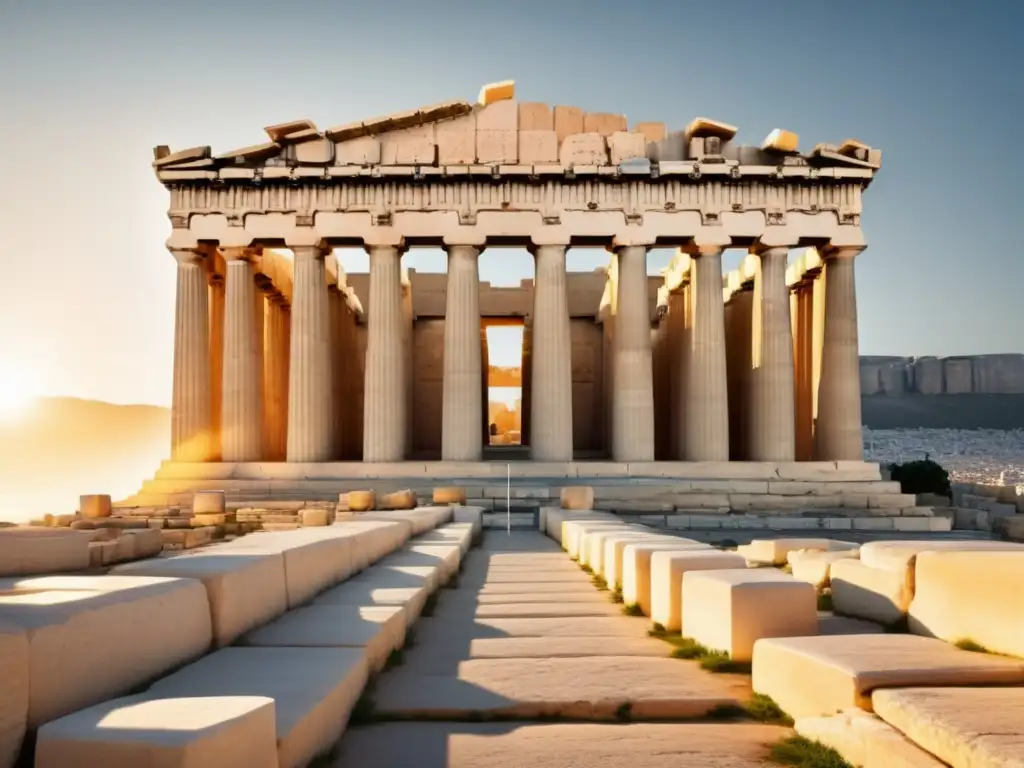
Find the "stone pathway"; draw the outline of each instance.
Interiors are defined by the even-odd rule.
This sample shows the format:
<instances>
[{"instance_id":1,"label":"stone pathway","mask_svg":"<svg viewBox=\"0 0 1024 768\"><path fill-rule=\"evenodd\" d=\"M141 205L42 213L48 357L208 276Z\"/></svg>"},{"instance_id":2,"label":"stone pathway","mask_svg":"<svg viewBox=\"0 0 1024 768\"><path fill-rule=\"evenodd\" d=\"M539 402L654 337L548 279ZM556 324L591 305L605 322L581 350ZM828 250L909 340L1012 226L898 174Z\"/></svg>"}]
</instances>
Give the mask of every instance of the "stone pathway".
<instances>
[{"instance_id":1,"label":"stone pathway","mask_svg":"<svg viewBox=\"0 0 1024 768\"><path fill-rule=\"evenodd\" d=\"M746 702L751 694L748 677L707 673L694 663L670 658L670 645L647 636L648 619L625 617L554 542L535 531L489 531L482 545L467 555L457 588L442 590L434 613L415 624L416 645L405 652L403 664L381 675L372 693L374 725L351 725L342 741L334 768L382 768L407 764L422 768L529 767L584 765L591 768L629 764L631 768L698 766L741 768L763 766L767 745L789 734L788 729L746 722L724 723L698 719L717 709Z\"/></svg>"}]
</instances>

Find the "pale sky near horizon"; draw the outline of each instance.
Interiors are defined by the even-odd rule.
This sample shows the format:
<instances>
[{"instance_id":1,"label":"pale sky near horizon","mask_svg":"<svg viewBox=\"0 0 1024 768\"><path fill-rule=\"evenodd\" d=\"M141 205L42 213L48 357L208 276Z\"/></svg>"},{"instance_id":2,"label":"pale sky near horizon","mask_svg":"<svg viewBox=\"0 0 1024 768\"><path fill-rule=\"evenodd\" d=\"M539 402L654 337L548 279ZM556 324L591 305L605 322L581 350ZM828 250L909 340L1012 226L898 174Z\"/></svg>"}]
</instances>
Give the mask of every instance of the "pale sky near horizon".
<instances>
[{"instance_id":1,"label":"pale sky near horizon","mask_svg":"<svg viewBox=\"0 0 1024 768\"><path fill-rule=\"evenodd\" d=\"M28 379L36 393L165 405L170 402L176 268L163 244L169 232L166 194L151 172L151 147L209 144L220 152L264 141L263 126L305 116L324 127L455 98L473 99L483 83L515 78L519 99L627 114L630 121L663 121L676 130L699 114L738 125L741 143L757 144L776 126L799 132L802 147L854 137L884 150L884 167L865 195L864 225L870 247L857 261L861 354L933 355L1024 352L1023 266L1014 226L1024 213L1017 159L1024 106L1024 71L1017 52L1024 16L1019 2L929 0L694 2L687 0L519 0L513 4L464 0L378 0L372 3L306 0L184 0L171 4L149 0L0 0L0 145L7 151L0 173L0 256L6 292L0 304L0 376ZM524 251L492 250L480 259L481 279L507 285L532 276L532 261ZM404 263L422 271L443 271L442 254L413 251ZM587 271L607 259L600 251L572 250L569 269ZM366 270L361 254L342 254L350 271ZM651 272L663 266L669 253L652 252Z\"/></svg>"}]
</instances>

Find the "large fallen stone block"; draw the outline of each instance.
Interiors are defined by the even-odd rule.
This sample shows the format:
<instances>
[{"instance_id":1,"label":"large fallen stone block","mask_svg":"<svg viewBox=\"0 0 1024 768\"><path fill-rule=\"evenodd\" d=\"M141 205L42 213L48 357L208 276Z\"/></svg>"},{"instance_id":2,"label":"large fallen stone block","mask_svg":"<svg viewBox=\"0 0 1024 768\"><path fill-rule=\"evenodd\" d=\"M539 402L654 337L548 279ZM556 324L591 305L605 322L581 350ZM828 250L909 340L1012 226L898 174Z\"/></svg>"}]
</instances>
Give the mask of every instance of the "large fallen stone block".
<instances>
[{"instance_id":1,"label":"large fallen stone block","mask_svg":"<svg viewBox=\"0 0 1024 768\"><path fill-rule=\"evenodd\" d=\"M372 510L376 507L376 495L374 491L352 491L344 495L344 500L347 504L349 510L355 512L360 512Z\"/></svg>"},{"instance_id":2,"label":"large fallen stone block","mask_svg":"<svg viewBox=\"0 0 1024 768\"><path fill-rule=\"evenodd\" d=\"M603 574L609 589L623 589L624 554L626 547L639 541L655 543L656 542L678 540L677 538L667 535L649 534L638 537L629 532L623 532L618 535L606 537L604 543L604 551L602 560Z\"/></svg>"},{"instance_id":3,"label":"large fallen stone block","mask_svg":"<svg viewBox=\"0 0 1024 768\"><path fill-rule=\"evenodd\" d=\"M467 499L465 487L456 486L454 487L438 487L433 489L432 496L433 503L437 505L447 505L451 504L460 505L464 505Z\"/></svg>"},{"instance_id":4,"label":"large fallen stone block","mask_svg":"<svg viewBox=\"0 0 1024 768\"><path fill-rule=\"evenodd\" d=\"M484 511L482 507L470 506L458 506L453 509L453 523L470 523L472 526L472 532L473 538L479 537L483 529L483 517Z\"/></svg>"},{"instance_id":5,"label":"large fallen stone block","mask_svg":"<svg viewBox=\"0 0 1024 768\"><path fill-rule=\"evenodd\" d=\"M146 695L153 698L248 696L266 697L274 700L279 768L301 768L334 744L343 733L352 710L368 679L368 669L364 648L243 648L233 647L219 650L155 683Z\"/></svg>"},{"instance_id":6,"label":"large fallen stone block","mask_svg":"<svg viewBox=\"0 0 1024 768\"><path fill-rule=\"evenodd\" d=\"M79 503L79 512L81 517L86 519L107 518L111 516L112 510L111 496L104 494L91 494L89 495L81 495Z\"/></svg>"},{"instance_id":7,"label":"large fallen stone block","mask_svg":"<svg viewBox=\"0 0 1024 768\"><path fill-rule=\"evenodd\" d=\"M760 564L782 565L786 563L789 552L796 550L819 551L832 551L855 550L860 546L858 544L825 538L781 538L779 539L755 539L748 545L743 545L737 548L737 552L746 558L749 563Z\"/></svg>"},{"instance_id":8,"label":"large fallen stone block","mask_svg":"<svg viewBox=\"0 0 1024 768\"><path fill-rule=\"evenodd\" d=\"M370 670L376 672L383 669L391 651L403 647L408 622L404 606L362 606L316 604L292 610L275 621L248 634L240 644L247 646L266 647L348 647L365 649Z\"/></svg>"},{"instance_id":9,"label":"large fallen stone block","mask_svg":"<svg viewBox=\"0 0 1024 768\"><path fill-rule=\"evenodd\" d=\"M626 523L617 519L610 520L566 520L562 522L563 533L562 538L562 544L571 557L579 558L580 539L583 533L587 531L614 528L626 529Z\"/></svg>"},{"instance_id":10,"label":"large fallen stone block","mask_svg":"<svg viewBox=\"0 0 1024 768\"><path fill-rule=\"evenodd\" d=\"M562 523L567 520L595 520L613 521L617 519L613 514L605 512L564 510L554 507L544 507L540 509L543 525L543 532L565 548L565 544L562 540Z\"/></svg>"},{"instance_id":11,"label":"large fallen stone block","mask_svg":"<svg viewBox=\"0 0 1024 768\"><path fill-rule=\"evenodd\" d=\"M1024 657L1024 603L1020 589L1024 581L1024 552L948 552L923 552L916 558L914 598L909 607L908 620L910 631L916 634L935 637L953 643L963 640L970 640L993 652Z\"/></svg>"},{"instance_id":12,"label":"large fallen stone block","mask_svg":"<svg viewBox=\"0 0 1024 768\"><path fill-rule=\"evenodd\" d=\"M945 764L937 760L878 717L858 709L852 709L827 717L810 717L796 720L795 729L799 735L834 749L850 764L862 768L944 768Z\"/></svg>"},{"instance_id":13,"label":"large fallen stone block","mask_svg":"<svg viewBox=\"0 0 1024 768\"><path fill-rule=\"evenodd\" d=\"M622 594L625 605L638 605L645 615L649 616L651 609L651 579L650 566L652 554L659 551L715 551L710 545L685 538L678 538L674 540L648 541L638 541L627 544L623 551L622 568Z\"/></svg>"},{"instance_id":14,"label":"large fallen stone block","mask_svg":"<svg viewBox=\"0 0 1024 768\"><path fill-rule=\"evenodd\" d=\"M474 536L474 523L453 523L416 537L411 541L417 545L454 545L459 547L461 556L465 556L471 547Z\"/></svg>"},{"instance_id":15,"label":"large fallen stone block","mask_svg":"<svg viewBox=\"0 0 1024 768\"><path fill-rule=\"evenodd\" d=\"M31 728L109 698L126 694L129 690L208 651L212 640L211 620L207 594L201 583L195 580L106 575L102 576L60 576L0 580L0 621L25 629L30 645L30 700L28 724Z\"/></svg>"},{"instance_id":16,"label":"large fallen stone block","mask_svg":"<svg viewBox=\"0 0 1024 768\"><path fill-rule=\"evenodd\" d=\"M869 567L886 569L896 572L907 572L911 570L919 553L929 551L1013 551L1024 552L1024 545L1009 542L991 541L963 541L957 540L935 541L909 541L880 541L868 542L861 547L861 561Z\"/></svg>"},{"instance_id":17,"label":"large fallen stone block","mask_svg":"<svg viewBox=\"0 0 1024 768\"><path fill-rule=\"evenodd\" d=\"M913 596L913 584L908 580L909 571L896 571L869 567L860 561L851 559L832 562L830 569L830 581L833 609L839 613L890 625L899 623L904 619Z\"/></svg>"},{"instance_id":18,"label":"large fallen stone block","mask_svg":"<svg viewBox=\"0 0 1024 768\"><path fill-rule=\"evenodd\" d=\"M577 558L579 565L590 567L599 573L595 566L601 563L603 559L603 544L606 538L606 534L616 533L620 530L644 534L650 534L654 531L645 525L626 523L620 527L610 528L601 528L585 530L580 535Z\"/></svg>"},{"instance_id":19,"label":"large fallen stone block","mask_svg":"<svg viewBox=\"0 0 1024 768\"><path fill-rule=\"evenodd\" d=\"M872 694L872 704L877 715L942 761L954 768L972 768L976 766L1024 766L1024 688L906 688L895 690L878 690Z\"/></svg>"},{"instance_id":20,"label":"large fallen stone block","mask_svg":"<svg viewBox=\"0 0 1024 768\"><path fill-rule=\"evenodd\" d=\"M408 489L403 490L383 495L379 501L380 507L384 510L413 510L416 506L416 498L414 493Z\"/></svg>"},{"instance_id":21,"label":"large fallen stone block","mask_svg":"<svg viewBox=\"0 0 1024 768\"><path fill-rule=\"evenodd\" d=\"M0 767L7 768L14 766L21 749L27 726L30 696L30 647L28 635L24 628L0 622L0 677L3 693L0 697Z\"/></svg>"},{"instance_id":22,"label":"large fallen stone block","mask_svg":"<svg viewBox=\"0 0 1024 768\"><path fill-rule=\"evenodd\" d=\"M353 555L353 567L357 572L404 545L413 536L413 525L411 521L394 519L367 520L362 514L357 520L345 522L331 527L330 530L338 530L345 535L356 536L356 543Z\"/></svg>"},{"instance_id":23,"label":"large fallen stone block","mask_svg":"<svg viewBox=\"0 0 1024 768\"><path fill-rule=\"evenodd\" d=\"M819 591L830 584L831 565L838 560L859 559L859 550L851 549L836 551L818 551L798 550L790 551L787 556L787 560L794 578L811 584Z\"/></svg>"},{"instance_id":24,"label":"large fallen stone block","mask_svg":"<svg viewBox=\"0 0 1024 768\"><path fill-rule=\"evenodd\" d=\"M121 565L114 569L114 573L124 575L189 578L201 581L208 595L213 632L214 646L221 647L229 645L246 632L276 618L288 609L288 602L284 555L280 552L263 553L234 550L222 547L214 547L203 551Z\"/></svg>"},{"instance_id":25,"label":"large fallen stone block","mask_svg":"<svg viewBox=\"0 0 1024 768\"><path fill-rule=\"evenodd\" d=\"M652 621L661 625L668 631L678 633L681 628L682 606L682 577L687 571L725 569L741 569L746 567L745 560L739 555L710 548L704 549L675 551L671 550L660 550L652 553L650 561L650 617Z\"/></svg>"},{"instance_id":26,"label":"large fallen stone block","mask_svg":"<svg viewBox=\"0 0 1024 768\"><path fill-rule=\"evenodd\" d=\"M754 645L752 683L755 692L770 696L787 713L795 719L830 715L848 708L859 708L872 712L871 697L873 691L883 688L1004 685L1021 685L1024 681L1024 661L965 651L936 639L889 633L890 634L777 638L760 640Z\"/></svg>"},{"instance_id":27,"label":"large fallen stone block","mask_svg":"<svg viewBox=\"0 0 1024 768\"><path fill-rule=\"evenodd\" d=\"M461 552L458 545L449 545L428 543L419 544L412 541L405 548L381 560L379 564L383 566L410 565L430 565L438 568L442 584L446 582L458 572L461 559Z\"/></svg>"},{"instance_id":28,"label":"large fallen stone block","mask_svg":"<svg viewBox=\"0 0 1024 768\"><path fill-rule=\"evenodd\" d=\"M226 502L225 491L198 491L193 494L193 513L197 515L204 514L224 514L226 509Z\"/></svg>"},{"instance_id":29,"label":"large fallen stone block","mask_svg":"<svg viewBox=\"0 0 1024 768\"><path fill-rule=\"evenodd\" d=\"M20 527L0 528L0 576L26 576L88 569L90 565L90 532L68 528Z\"/></svg>"},{"instance_id":30,"label":"large fallen stone block","mask_svg":"<svg viewBox=\"0 0 1024 768\"><path fill-rule=\"evenodd\" d=\"M682 575L681 633L713 651L726 652L735 661L751 660L756 642L764 638L797 637L817 634L817 596L812 586L773 569L744 569L740 570L691 570Z\"/></svg>"},{"instance_id":31,"label":"large fallen stone block","mask_svg":"<svg viewBox=\"0 0 1024 768\"><path fill-rule=\"evenodd\" d=\"M35 768L130 768L134 766L173 766L177 768L274 768L278 767L274 700L260 696L216 696L196 698L152 698L146 694L111 700L47 723L38 732Z\"/></svg>"},{"instance_id":32,"label":"large fallen stone block","mask_svg":"<svg viewBox=\"0 0 1024 768\"><path fill-rule=\"evenodd\" d=\"M230 553L239 552L254 555L279 555L283 558L286 589L289 609L304 604L321 591L340 582L356 571L355 556L360 537L353 531L346 532L341 525L322 528L300 529L286 531L258 533L219 545L215 551Z\"/></svg>"},{"instance_id":33,"label":"large fallen stone block","mask_svg":"<svg viewBox=\"0 0 1024 768\"><path fill-rule=\"evenodd\" d=\"M321 594L314 600L313 605L338 606L399 606L405 609L409 626L419 619L426 601L432 591L425 578L411 578L392 572L384 573L371 569L365 573Z\"/></svg>"}]
</instances>

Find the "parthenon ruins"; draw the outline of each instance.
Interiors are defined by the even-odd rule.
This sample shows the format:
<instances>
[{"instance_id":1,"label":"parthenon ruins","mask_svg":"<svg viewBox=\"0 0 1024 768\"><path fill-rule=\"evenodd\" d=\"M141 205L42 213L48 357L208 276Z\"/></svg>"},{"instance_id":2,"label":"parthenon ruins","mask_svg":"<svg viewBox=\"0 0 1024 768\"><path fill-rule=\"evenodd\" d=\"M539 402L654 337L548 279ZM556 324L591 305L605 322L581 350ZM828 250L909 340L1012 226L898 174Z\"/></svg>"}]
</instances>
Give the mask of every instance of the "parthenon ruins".
<instances>
[{"instance_id":1,"label":"parthenon ruins","mask_svg":"<svg viewBox=\"0 0 1024 768\"><path fill-rule=\"evenodd\" d=\"M488 325L523 324L522 443L530 458L583 477L587 461L640 468L662 477L686 463L812 462L835 469L862 463L854 259L866 246L861 224L862 194L881 165L881 151L853 139L801 153L795 133L776 129L758 146L739 145L732 125L699 117L677 132L655 122L628 124L624 116L515 100L512 82L484 86L477 103L454 101L322 130L306 119L267 127L268 142L216 155L206 146L178 151L156 147L154 172L170 194L168 249L178 262L171 457L177 478L216 478L199 464L262 465L272 477L302 478L359 476L362 466L409 462L480 463L487 458ZM477 261L484 248L528 248L535 260L535 279L515 288L496 288L479 280ZM448 275L419 274L400 265L405 250L423 245L447 250ZM609 266L592 273L566 273L566 251L578 247L607 249ZM331 251L335 248L364 248L369 254L369 275L346 274ZM647 254L656 247L677 249L662 276L648 277ZM282 474L275 464L332 465L334 474ZM722 274L726 249L746 252L738 269Z\"/></svg>"}]
</instances>

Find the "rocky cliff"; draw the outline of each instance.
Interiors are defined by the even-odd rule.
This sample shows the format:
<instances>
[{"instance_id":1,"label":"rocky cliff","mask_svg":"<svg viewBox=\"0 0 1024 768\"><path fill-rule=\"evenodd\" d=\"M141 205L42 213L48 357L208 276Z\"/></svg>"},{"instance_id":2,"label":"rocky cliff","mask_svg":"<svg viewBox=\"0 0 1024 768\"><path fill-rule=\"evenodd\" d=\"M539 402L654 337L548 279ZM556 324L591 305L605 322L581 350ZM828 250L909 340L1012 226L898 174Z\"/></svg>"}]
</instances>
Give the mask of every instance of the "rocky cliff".
<instances>
[{"instance_id":1,"label":"rocky cliff","mask_svg":"<svg viewBox=\"0 0 1024 768\"><path fill-rule=\"evenodd\" d=\"M903 357L861 356L860 361L861 388L864 396L884 395L897 396L912 394L935 395L985 394L989 395L1024 394L1024 354L995 354L989 355L946 357Z\"/></svg>"}]
</instances>

